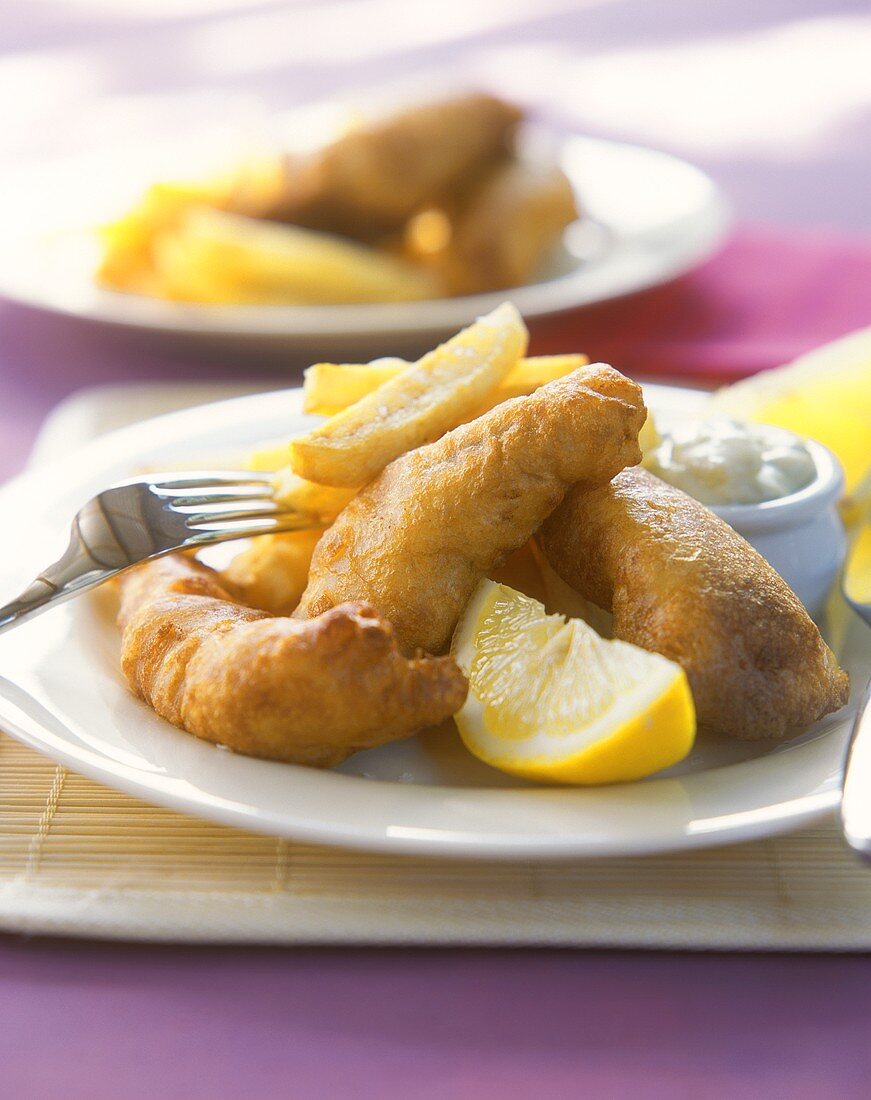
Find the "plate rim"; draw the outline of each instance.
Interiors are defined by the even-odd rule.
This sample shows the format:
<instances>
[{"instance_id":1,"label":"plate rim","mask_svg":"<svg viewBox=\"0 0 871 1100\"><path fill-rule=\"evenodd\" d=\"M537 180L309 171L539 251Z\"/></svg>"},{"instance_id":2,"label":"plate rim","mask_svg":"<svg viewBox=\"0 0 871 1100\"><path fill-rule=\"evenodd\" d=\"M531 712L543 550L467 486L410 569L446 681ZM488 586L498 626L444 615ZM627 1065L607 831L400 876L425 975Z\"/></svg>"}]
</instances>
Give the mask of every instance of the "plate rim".
<instances>
[{"instance_id":1,"label":"plate rim","mask_svg":"<svg viewBox=\"0 0 871 1100\"><path fill-rule=\"evenodd\" d=\"M10 259L0 261L0 297L42 311L109 327L183 337L308 341L329 335L343 340L371 338L382 334L409 337L458 328L510 297L528 319L550 316L576 308L585 308L660 286L694 269L724 246L733 224L732 207L724 191L706 171L680 156L642 144L597 137L538 125L559 140L561 160L586 148L610 151L627 151L692 174L706 192L705 201L668 224L669 239L681 240L680 248L652 274L634 278L626 275L606 292L578 296L574 285L585 276L586 265L554 278L494 292L405 303L371 303L297 306L205 305L174 303L92 287L83 304L43 294L16 279L15 248ZM651 248L662 247L664 227L659 227L654 239L645 242L643 236L628 239ZM600 269L621 255L619 248L590 263ZM567 168L575 188L583 185Z\"/></svg>"},{"instance_id":2,"label":"plate rim","mask_svg":"<svg viewBox=\"0 0 871 1100\"><path fill-rule=\"evenodd\" d=\"M67 742L59 744L57 735L31 719L21 720L17 706L6 694L6 677L0 679L0 720L5 731L32 748L90 778L156 804L225 824L295 839L362 850L422 855L429 857L505 859L555 859L608 857L649 854L709 847L786 832L817 819L837 806L841 797L838 777L830 774L801 796L775 805L779 812L760 821L749 811L738 812L739 821L726 822L737 814L723 814L702 832L675 831L635 837L630 847L621 837L591 839L590 834L546 835L534 838L478 835L472 840L462 831L443 828L427 831L412 826L404 832L395 822L386 832L383 826L314 823L297 818L289 825L287 812L280 819L254 806L228 808L209 800L206 792L170 794L149 781L150 774L78 743L69 729ZM0 507L31 491L43 479L62 475L81 480L80 466L93 473L125 442L128 453L138 438L140 451L157 435L156 428L181 430L192 418L233 420L242 410L265 409L278 392L300 404L301 388L295 387L200 405L120 428L19 476L0 490ZM416 792L426 789L493 802L527 796L540 788L514 790L398 783L366 778L365 789ZM326 776L359 786L361 777L332 772L320 773L298 768L309 783ZM697 400L698 392L682 387L648 385L646 390ZM565 800L585 793L569 788L549 788ZM758 764L755 759L711 769L721 771ZM168 735L186 738L191 736L166 725ZM204 742L196 743L208 752L220 751ZM257 761L272 768L293 766ZM33 629L40 619L19 629ZM407 792L400 799L415 798Z\"/></svg>"},{"instance_id":3,"label":"plate rim","mask_svg":"<svg viewBox=\"0 0 871 1100\"><path fill-rule=\"evenodd\" d=\"M393 854L429 858L515 861L528 859L550 861L639 857L708 849L785 834L816 822L838 808L842 796L838 786L828 786L789 802L789 810L766 822L764 829L748 816L745 822L700 833L682 833L679 844L659 836L641 839L629 847L616 841L603 840L591 843L589 838L551 836L533 843L525 838L497 840L480 835L471 843L460 830L427 830L412 826L395 826L390 834L371 829L338 829L332 834L321 824L311 824L300 818L289 832L286 821L256 812L223 810L193 798L172 797L130 777L128 772L89 762L87 756L49 747L46 739L32 736L24 727L7 716L5 697L0 692L0 717L4 732L53 761L99 783L158 806L216 823L293 841L379 854ZM364 781L368 787L393 789L399 784L332 773L338 778L351 782ZM473 791L476 796L516 794L520 792L457 787L458 791ZM430 784L416 784L408 789L425 790Z\"/></svg>"}]
</instances>

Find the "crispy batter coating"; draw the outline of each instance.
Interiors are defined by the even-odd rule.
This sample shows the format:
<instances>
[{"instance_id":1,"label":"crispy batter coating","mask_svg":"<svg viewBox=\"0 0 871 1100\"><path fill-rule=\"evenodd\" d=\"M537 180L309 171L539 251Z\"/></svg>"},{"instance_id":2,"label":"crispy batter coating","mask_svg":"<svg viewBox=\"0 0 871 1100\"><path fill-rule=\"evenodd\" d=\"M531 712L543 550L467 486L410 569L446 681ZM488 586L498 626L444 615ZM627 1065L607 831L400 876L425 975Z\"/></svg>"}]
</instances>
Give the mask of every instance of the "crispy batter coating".
<instances>
[{"instance_id":1,"label":"crispy batter coating","mask_svg":"<svg viewBox=\"0 0 871 1100\"><path fill-rule=\"evenodd\" d=\"M457 188L508 147L521 116L520 108L485 93L465 93L422 104L355 128L304 162L289 163L285 190L273 207L259 210L259 215L368 240L398 230L419 207L436 200L440 194Z\"/></svg>"},{"instance_id":2,"label":"crispy batter coating","mask_svg":"<svg viewBox=\"0 0 871 1100\"><path fill-rule=\"evenodd\" d=\"M312 559L309 583L295 615L310 618L348 600L365 600L392 622L402 652L445 652L460 614L480 579L526 542L571 486L578 481L590 486L607 482L620 469L639 460L638 435L646 415L639 387L611 367L597 364L580 368L524 397L507 401L429 445L400 456L352 500L318 543Z\"/></svg>"},{"instance_id":3,"label":"crispy batter coating","mask_svg":"<svg viewBox=\"0 0 871 1100\"><path fill-rule=\"evenodd\" d=\"M560 238L566 227L579 216L572 187L559 165L507 158L490 167L465 195L460 196L458 208L451 213L451 237L440 263L451 293L464 294L522 285L535 277L548 253Z\"/></svg>"},{"instance_id":4,"label":"crispy batter coating","mask_svg":"<svg viewBox=\"0 0 871 1100\"><path fill-rule=\"evenodd\" d=\"M406 737L455 713L464 701L468 684L453 659L421 656L408 660L400 656L391 626L363 603L345 604L310 622L276 618L233 602L211 571L185 555L153 561L121 577L122 668L132 688L164 718L198 736L252 756L323 767L336 765L354 752Z\"/></svg>"},{"instance_id":5,"label":"crispy batter coating","mask_svg":"<svg viewBox=\"0 0 871 1100\"><path fill-rule=\"evenodd\" d=\"M688 674L701 727L744 740L779 739L795 734L848 701L849 681L805 610L787 584L745 540L706 507L639 467L621 472L611 484L593 489L575 487L544 525L537 539L553 569L583 596L613 613L614 635L680 663Z\"/></svg>"}]
</instances>

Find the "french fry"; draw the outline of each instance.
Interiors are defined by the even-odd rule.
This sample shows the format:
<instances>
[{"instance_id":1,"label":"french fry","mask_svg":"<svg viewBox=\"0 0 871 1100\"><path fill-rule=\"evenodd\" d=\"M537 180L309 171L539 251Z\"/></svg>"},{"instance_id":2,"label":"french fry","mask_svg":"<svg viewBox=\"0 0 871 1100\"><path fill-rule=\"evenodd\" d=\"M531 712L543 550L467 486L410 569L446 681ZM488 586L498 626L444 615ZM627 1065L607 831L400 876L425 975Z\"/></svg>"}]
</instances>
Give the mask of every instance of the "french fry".
<instances>
[{"instance_id":1,"label":"french fry","mask_svg":"<svg viewBox=\"0 0 871 1100\"><path fill-rule=\"evenodd\" d=\"M226 289L216 288L199 274L188 280L183 279L184 266L175 255L173 278L182 282L182 293L176 292L153 270L166 236L175 236L184 216L196 207L257 215L261 208L273 206L285 186L284 158L277 155L247 160L233 169L201 179L156 182L148 188L141 199L126 214L98 230L103 252L96 275L99 282L110 288L164 297L179 297L203 301L230 301ZM195 297L201 287L202 297Z\"/></svg>"},{"instance_id":2,"label":"french fry","mask_svg":"<svg viewBox=\"0 0 871 1100\"><path fill-rule=\"evenodd\" d=\"M229 201L232 188L228 178L215 178L203 181L166 181L151 185L136 206L123 216L99 229L103 252L96 279L105 286L121 290L139 290L146 277L153 274L154 247L161 235L177 227L186 213L194 206L220 206Z\"/></svg>"},{"instance_id":3,"label":"french fry","mask_svg":"<svg viewBox=\"0 0 871 1100\"><path fill-rule=\"evenodd\" d=\"M306 304L417 300L440 295L433 277L415 265L369 247L320 232L200 207L189 210L183 217L176 233L192 269L212 272L220 284L231 289L243 302Z\"/></svg>"},{"instance_id":4,"label":"french fry","mask_svg":"<svg viewBox=\"0 0 871 1100\"><path fill-rule=\"evenodd\" d=\"M304 371L304 412L330 416L352 405L412 365L409 361L391 357L378 359L367 364L347 364L317 363Z\"/></svg>"},{"instance_id":5,"label":"french fry","mask_svg":"<svg viewBox=\"0 0 871 1100\"><path fill-rule=\"evenodd\" d=\"M245 462L245 468L260 472L274 473L280 471L284 474L285 468L289 468L290 456L290 442L284 440L280 443L268 443L249 455Z\"/></svg>"},{"instance_id":6,"label":"french fry","mask_svg":"<svg viewBox=\"0 0 871 1100\"><path fill-rule=\"evenodd\" d=\"M654 421L653 414L648 408L647 417L639 435L638 441L644 458L660 444L660 437Z\"/></svg>"},{"instance_id":7,"label":"french fry","mask_svg":"<svg viewBox=\"0 0 871 1100\"><path fill-rule=\"evenodd\" d=\"M572 372L574 370L589 363L589 356L577 353L560 355L523 358L494 389L468 419L473 419L506 400L516 397L531 394L540 386Z\"/></svg>"},{"instance_id":8,"label":"french fry","mask_svg":"<svg viewBox=\"0 0 871 1100\"><path fill-rule=\"evenodd\" d=\"M285 533L261 535L240 553L235 556L221 574L221 579L242 602L275 615L290 615L296 607L306 586L311 558L316 544L322 533L322 528Z\"/></svg>"},{"instance_id":9,"label":"french fry","mask_svg":"<svg viewBox=\"0 0 871 1100\"><path fill-rule=\"evenodd\" d=\"M511 303L505 303L360 400L308 434L291 442L291 467L301 477L324 485L357 487L369 481L397 456L436 438L465 419L524 356L529 335L519 313Z\"/></svg>"},{"instance_id":10,"label":"french fry","mask_svg":"<svg viewBox=\"0 0 871 1100\"><path fill-rule=\"evenodd\" d=\"M157 236L152 246L154 278L158 296L177 301L211 304L263 304L263 295L261 291L236 280L232 271L210 263L202 251L192 248L182 232L166 231Z\"/></svg>"},{"instance_id":11,"label":"french fry","mask_svg":"<svg viewBox=\"0 0 871 1100\"><path fill-rule=\"evenodd\" d=\"M364 397L411 365L408 361L395 358L382 358L367 364L344 364L318 363L304 371L304 412L323 415L334 415ZM520 361L495 388L480 411L482 412L511 397L527 395L543 384L554 380L589 362L588 357L580 354L566 354L553 356L528 357Z\"/></svg>"},{"instance_id":12,"label":"french fry","mask_svg":"<svg viewBox=\"0 0 871 1100\"><path fill-rule=\"evenodd\" d=\"M328 526L358 491L356 487L338 488L314 483L298 476L288 466L276 472L273 482L276 501L290 510L312 516L312 526Z\"/></svg>"}]
</instances>

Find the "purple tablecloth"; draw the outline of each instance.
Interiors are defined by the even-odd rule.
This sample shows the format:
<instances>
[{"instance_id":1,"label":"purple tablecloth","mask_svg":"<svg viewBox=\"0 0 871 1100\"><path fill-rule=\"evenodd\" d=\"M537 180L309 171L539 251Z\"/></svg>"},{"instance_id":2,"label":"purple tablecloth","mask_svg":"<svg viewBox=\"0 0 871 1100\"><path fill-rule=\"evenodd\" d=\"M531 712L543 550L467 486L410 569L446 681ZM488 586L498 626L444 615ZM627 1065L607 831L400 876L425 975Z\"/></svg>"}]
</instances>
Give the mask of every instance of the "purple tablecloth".
<instances>
[{"instance_id":1,"label":"purple tablecloth","mask_svg":"<svg viewBox=\"0 0 871 1100\"><path fill-rule=\"evenodd\" d=\"M304 1098L510 1100L521 1097L770 1098L813 1100L868 1097L870 995L865 961L853 958L697 956L503 951L302 951L139 948L104 945L12 941L2 947L1 1095L22 1100L149 1097L161 1100L218 1098Z\"/></svg>"},{"instance_id":2,"label":"purple tablecloth","mask_svg":"<svg viewBox=\"0 0 871 1100\"><path fill-rule=\"evenodd\" d=\"M0 1096L14 1098L384 1097L683 1096L866 1097L871 1073L871 986L866 958L694 956L550 952L173 949L0 938ZM423 73L484 78L573 126L666 147L701 162L726 185L743 217L788 225L819 225L866 233L871 227L868 199L871 26L866 0L747 0L702 6L689 1L461 0L429 5L389 0L288 4L116 3L8 0L0 17L0 83L7 107L0 117L0 161L111 142L132 117L143 129L168 115L154 91L172 97L172 118L195 114L212 94L251 92L281 106L384 77ZM83 385L116 380L238 374L236 361L206 364L187 351L161 349L5 306L0 313L0 476L20 467L42 416L60 397Z\"/></svg>"}]
</instances>

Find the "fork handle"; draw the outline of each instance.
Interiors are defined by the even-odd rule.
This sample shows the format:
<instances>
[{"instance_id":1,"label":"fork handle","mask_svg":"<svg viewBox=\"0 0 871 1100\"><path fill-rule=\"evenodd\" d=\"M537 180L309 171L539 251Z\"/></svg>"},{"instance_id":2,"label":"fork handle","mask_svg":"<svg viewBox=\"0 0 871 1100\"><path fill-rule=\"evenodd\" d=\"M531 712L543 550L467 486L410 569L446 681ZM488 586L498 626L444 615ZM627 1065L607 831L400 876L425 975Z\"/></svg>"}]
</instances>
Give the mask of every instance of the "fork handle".
<instances>
[{"instance_id":1,"label":"fork handle","mask_svg":"<svg viewBox=\"0 0 871 1100\"><path fill-rule=\"evenodd\" d=\"M89 588L96 586L121 571L119 567L111 567L98 561L90 551L79 530L75 526L67 550L56 562L49 566L15 599L0 607L0 633L32 616Z\"/></svg>"}]
</instances>

